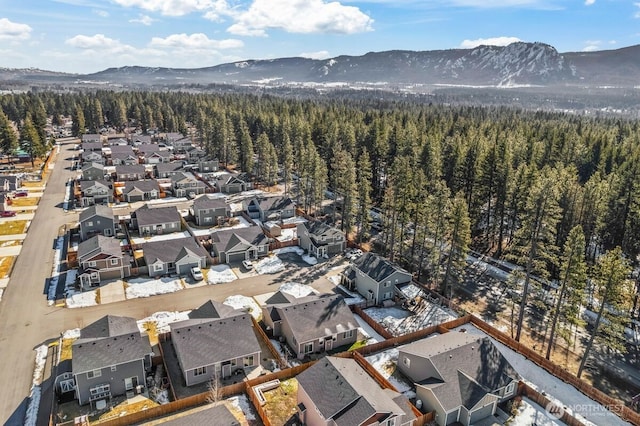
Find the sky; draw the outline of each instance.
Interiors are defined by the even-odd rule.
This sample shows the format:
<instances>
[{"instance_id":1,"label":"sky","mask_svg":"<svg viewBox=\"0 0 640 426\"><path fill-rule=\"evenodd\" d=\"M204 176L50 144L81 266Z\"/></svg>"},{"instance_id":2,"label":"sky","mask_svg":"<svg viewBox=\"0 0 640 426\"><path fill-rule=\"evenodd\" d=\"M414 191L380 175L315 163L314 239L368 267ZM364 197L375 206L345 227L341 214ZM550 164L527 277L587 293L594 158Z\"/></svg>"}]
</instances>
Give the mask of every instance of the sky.
<instances>
[{"instance_id":1,"label":"sky","mask_svg":"<svg viewBox=\"0 0 640 426\"><path fill-rule=\"evenodd\" d=\"M112 67L133 66L196 68L243 60L301 56L322 59L345 55L361 55L371 51L399 50L431 50L469 48L482 44L505 45L515 41L542 42L554 46L559 52L605 50L640 44L640 1L604 0L229 0L0 0L0 68L32 68L75 73L93 73Z\"/></svg>"}]
</instances>

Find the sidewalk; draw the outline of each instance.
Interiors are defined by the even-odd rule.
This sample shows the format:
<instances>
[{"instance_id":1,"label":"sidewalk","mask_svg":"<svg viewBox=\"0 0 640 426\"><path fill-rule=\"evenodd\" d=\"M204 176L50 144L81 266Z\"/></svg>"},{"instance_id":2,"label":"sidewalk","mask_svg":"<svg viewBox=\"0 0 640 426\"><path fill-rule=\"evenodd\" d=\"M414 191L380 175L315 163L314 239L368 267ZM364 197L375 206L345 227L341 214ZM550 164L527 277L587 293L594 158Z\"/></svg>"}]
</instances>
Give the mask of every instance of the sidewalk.
<instances>
[{"instance_id":1,"label":"sidewalk","mask_svg":"<svg viewBox=\"0 0 640 426\"><path fill-rule=\"evenodd\" d=\"M0 235L0 242L6 241L23 240L24 240L28 234L24 233L22 234Z\"/></svg>"},{"instance_id":2,"label":"sidewalk","mask_svg":"<svg viewBox=\"0 0 640 426\"><path fill-rule=\"evenodd\" d=\"M17 245L19 246L0 247L0 257L17 256L20 254L22 247L21 245Z\"/></svg>"}]
</instances>

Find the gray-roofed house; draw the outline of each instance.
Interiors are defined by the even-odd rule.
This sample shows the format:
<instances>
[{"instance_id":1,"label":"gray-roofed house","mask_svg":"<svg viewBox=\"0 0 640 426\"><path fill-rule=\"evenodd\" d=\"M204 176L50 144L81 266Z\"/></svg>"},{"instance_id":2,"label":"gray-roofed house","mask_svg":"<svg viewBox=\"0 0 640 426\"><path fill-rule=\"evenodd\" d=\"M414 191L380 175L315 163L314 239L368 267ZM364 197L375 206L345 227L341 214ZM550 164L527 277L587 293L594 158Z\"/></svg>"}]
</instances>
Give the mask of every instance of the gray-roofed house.
<instances>
[{"instance_id":1,"label":"gray-roofed house","mask_svg":"<svg viewBox=\"0 0 640 426\"><path fill-rule=\"evenodd\" d=\"M132 318L108 315L80 330L80 337L72 344L72 371L75 381L76 397L81 405L89 403L93 405L100 400L108 401L114 396L124 395L130 392L134 394L143 392L145 387L146 374L151 367L152 350L147 336L140 333L136 320Z\"/></svg>"},{"instance_id":2,"label":"gray-roofed house","mask_svg":"<svg viewBox=\"0 0 640 426\"><path fill-rule=\"evenodd\" d=\"M132 220L134 228L138 229L140 235L143 236L157 235L178 232L181 230L181 218L180 214L175 206L156 207L151 208L146 205L136 210L132 215Z\"/></svg>"},{"instance_id":3,"label":"gray-roofed house","mask_svg":"<svg viewBox=\"0 0 640 426\"><path fill-rule=\"evenodd\" d=\"M177 132L169 132L165 134L165 141L170 145L171 145L176 141L184 138L184 134Z\"/></svg>"},{"instance_id":4,"label":"gray-roofed house","mask_svg":"<svg viewBox=\"0 0 640 426\"><path fill-rule=\"evenodd\" d=\"M215 419L215 425L232 426L246 426L249 424L245 416L240 410L235 409L231 410L228 406L232 402L224 401L208 404L177 413L172 413L167 417L153 420L151 424L143 424L143 426L157 425L168 426L210 426L214 424L213 419Z\"/></svg>"},{"instance_id":5,"label":"gray-roofed house","mask_svg":"<svg viewBox=\"0 0 640 426\"><path fill-rule=\"evenodd\" d=\"M22 185L23 180L21 176L17 175L0 175L0 190L7 192L15 191L19 189Z\"/></svg>"},{"instance_id":6,"label":"gray-roofed house","mask_svg":"<svg viewBox=\"0 0 640 426\"><path fill-rule=\"evenodd\" d=\"M144 163L147 164L151 164L170 163L172 154L168 151L155 151L153 152L146 152L142 154Z\"/></svg>"},{"instance_id":7,"label":"gray-roofed house","mask_svg":"<svg viewBox=\"0 0 640 426\"><path fill-rule=\"evenodd\" d=\"M229 173L223 173L216 177L214 183L219 192L230 194L237 193L253 189L253 184L247 174L243 173L237 173L233 174Z\"/></svg>"},{"instance_id":8,"label":"gray-roofed house","mask_svg":"<svg viewBox=\"0 0 640 426\"><path fill-rule=\"evenodd\" d=\"M218 171L219 167L219 161L216 157L216 159L208 160L205 159L198 161L197 166L198 164L198 169L200 173L209 173Z\"/></svg>"},{"instance_id":9,"label":"gray-roofed house","mask_svg":"<svg viewBox=\"0 0 640 426\"><path fill-rule=\"evenodd\" d=\"M134 154L132 146L126 145L124 146L111 146L111 164L116 166L119 165L134 165L139 164L138 158L136 154Z\"/></svg>"},{"instance_id":10,"label":"gray-roofed house","mask_svg":"<svg viewBox=\"0 0 640 426\"><path fill-rule=\"evenodd\" d=\"M101 135L97 134L88 134L88 133L82 135L81 140L82 143L100 142L101 144L102 139Z\"/></svg>"},{"instance_id":11,"label":"gray-roofed house","mask_svg":"<svg viewBox=\"0 0 640 426\"><path fill-rule=\"evenodd\" d=\"M296 356L301 359L310 354L324 352L355 343L357 339L359 325L350 309L340 295L312 295L296 299L296 298L284 292L277 292L262 308L265 325L272 329L274 337L283 337Z\"/></svg>"},{"instance_id":12,"label":"gray-roofed house","mask_svg":"<svg viewBox=\"0 0 640 426\"><path fill-rule=\"evenodd\" d=\"M191 138L185 137L184 138L178 139L171 142L170 143L173 148L177 151L185 151L189 149L192 145L192 141Z\"/></svg>"},{"instance_id":13,"label":"gray-roofed house","mask_svg":"<svg viewBox=\"0 0 640 426\"><path fill-rule=\"evenodd\" d=\"M458 332L449 332L432 338L420 340L399 348L398 369L416 384L417 398L423 402L425 411L436 411L435 421L440 425L447 425L454 422L458 422L463 425L469 425L494 414L498 403L516 396L519 375L491 341L488 337Z\"/></svg>"},{"instance_id":14,"label":"gray-roofed house","mask_svg":"<svg viewBox=\"0 0 640 426\"><path fill-rule=\"evenodd\" d=\"M110 185L107 181L100 179L101 180L87 181L79 181L80 199L80 205L84 207L99 204L113 202L113 191Z\"/></svg>"},{"instance_id":15,"label":"gray-roofed house","mask_svg":"<svg viewBox=\"0 0 640 426\"><path fill-rule=\"evenodd\" d=\"M275 221L293 217L295 214L295 204L289 197L279 196L273 197L253 198L247 203L246 210L248 215L253 219L258 219L263 222L270 221Z\"/></svg>"},{"instance_id":16,"label":"gray-roofed house","mask_svg":"<svg viewBox=\"0 0 640 426\"><path fill-rule=\"evenodd\" d=\"M160 146L157 144L151 143L149 140L149 143L142 144L138 145L137 149L139 155L144 156L151 153L160 151Z\"/></svg>"},{"instance_id":17,"label":"gray-roofed house","mask_svg":"<svg viewBox=\"0 0 640 426\"><path fill-rule=\"evenodd\" d=\"M396 286L412 282L412 275L401 267L378 255L370 252L367 252L354 260L345 270L342 278L342 282L348 289L356 291L368 300L375 304L379 304L394 297L396 290Z\"/></svg>"},{"instance_id":18,"label":"gray-roofed house","mask_svg":"<svg viewBox=\"0 0 640 426\"><path fill-rule=\"evenodd\" d=\"M153 200L159 198L160 191L157 180L149 179L151 180L126 181L122 191L122 195L125 200L130 203L141 201Z\"/></svg>"},{"instance_id":19,"label":"gray-roofed house","mask_svg":"<svg viewBox=\"0 0 640 426\"><path fill-rule=\"evenodd\" d=\"M133 165L116 165L115 169L116 179L118 181L124 181L139 180L144 179L146 174L145 170L145 166L140 164Z\"/></svg>"},{"instance_id":20,"label":"gray-roofed house","mask_svg":"<svg viewBox=\"0 0 640 426\"><path fill-rule=\"evenodd\" d=\"M180 162L174 162L172 163L160 163L155 165L155 170L157 178L169 178L174 175L181 173L183 170L183 164Z\"/></svg>"},{"instance_id":21,"label":"gray-roofed house","mask_svg":"<svg viewBox=\"0 0 640 426\"><path fill-rule=\"evenodd\" d=\"M106 205L97 204L89 207L81 212L79 216L79 230L81 242L93 236L98 234L110 237L115 235L115 222L112 208Z\"/></svg>"},{"instance_id":22,"label":"gray-roofed house","mask_svg":"<svg viewBox=\"0 0 640 426\"><path fill-rule=\"evenodd\" d=\"M194 218L196 225L201 226L213 226L218 225L227 220L230 215L230 207L227 203L224 198L218 197L211 197L205 194L196 198L193 203L191 210L191 213Z\"/></svg>"},{"instance_id":23,"label":"gray-roofed house","mask_svg":"<svg viewBox=\"0 0 640 426\"><path fill-rule=\"evenodd\" d=\"M238 310L214 301L209 301L189 314L189 320L171 323L171 339L187 387L209 381L217 374L219 378L225 378L230 376L236 371L254 367L260 365L261 355L261 348L254 330L254 324L249 313Z\"/></svg>"},{"instance_id":24,"label":"gray-roofed house","mask_svg":"<svg viewBox=\"0 0 640 426\"><path fill-rule=\"evenodd\" d=\"M309 426L354 426L367 425L398 426L411 425L415 418L408 400L404 395L390 389L383 389L351 358L325 357L298 375L297 408L298 416L302 424Z\"/></svg>"},{"instance_id":25,"label":"gray-roofed house","mask_svg":"<svg viewBox=\"0 0 640 426\"><path fill-rule=\"evenodd\" d=\"M103 145L101 141L97 140L98 141L83 141L81 144L81 148L85 153L93 151L101 154L103 147Z\"/></svg>"},{"instance_id":26,"label":"gray-roofed house","mask_svg":"<svg viewBox=\"0 0 640 426\"><path fill-rule=\"evenodd\" d=\"M171 240L169 244L167 241L153 241L142 244L143 255L148 271L149 276L154 277L170 274L187 275L191 268L197 266L202 268L206 266L207 253L192 237Z\"/></svg>"},{"instance_id":27,"label":"gray-roofed house","mask_svg":"<svg viewBox=\"0 0 640 426\"><path fill-rule=\"evenodd\" d=\"M135 135L131 137L131 139L132 143L136 146L148 144L152 144L152 139L150 135Z\"/></svg>"},{"instance_id":28,"label":"gray-roofed house","mask_svg":"<svg viewBox=\"0 0 640 426\"><path fill-rule=\"evenodd\" d=\"M190 196L200 195L205 193L206 189L205 183L195 178L194 174L182 172L171 176L173 190L176 197L181 197Z\"/></svg>"},{"instance_id":29,"label":"gray-roofed house","mask_svg":"<svg viewBox=\"0 0 640 426\"><path fill-rule=\"evenodd\" d=\"M310 221L308 222L297 224L297 233L299 240L299 245L310 254L318 258L328 257L332 255L340 253L344 251L346 247L345 236L343 232L320 221Z\"/></svg>"},{"instance_id":30,"label":"gray-roofed house","mask_svg":"<svg viewBox=\"0 0 640 426\"><path fill-rule=\"evenodd\" d=\"M231 263L254 259L268 254L269 244L268 238L264 234L261 228L257 226L251 226L253 227L233 229L215 232L211 234L211 238L213 254L217 257L219 263Z\"/></svg>"},{"instance_id":31,"label":"gray-roofed house","mask_svg":"<svg viewBox=\"0 0 640 426\"><path fill-rule=\"evenodd\" d=\"M80 160L82 164L85 164L94 162L100 164L105 164L105 159L101 151L95 151L90 150L86 151L83 151L80 155Z\"/></svg>"},{"instance_id":32,"label":"gray-roofed house","mask_svg":"<svg viewBox=\"0 0 640 426\"><path fill-rule=\"evenodd\" d=\"M105 172L103 164L93 162L82 165L82 180L105 180Z\"/></svg>"},{"instance_id":33,"label":"gray-roofed house","mask_svg":"<svg viewBox=\"0 0 640 426\"><path fill-rule=\"evenodd\" d=\"M83 289L87 290L92 286L98 285L102 280L124 278L130 276L131 268L131 261L130 257L122 252L119 240L114 238L105 237L101 235L96 235L80 243L78 247L78 261L80 266L79 277L80 283Z\"/></svg>"}]
</instances>

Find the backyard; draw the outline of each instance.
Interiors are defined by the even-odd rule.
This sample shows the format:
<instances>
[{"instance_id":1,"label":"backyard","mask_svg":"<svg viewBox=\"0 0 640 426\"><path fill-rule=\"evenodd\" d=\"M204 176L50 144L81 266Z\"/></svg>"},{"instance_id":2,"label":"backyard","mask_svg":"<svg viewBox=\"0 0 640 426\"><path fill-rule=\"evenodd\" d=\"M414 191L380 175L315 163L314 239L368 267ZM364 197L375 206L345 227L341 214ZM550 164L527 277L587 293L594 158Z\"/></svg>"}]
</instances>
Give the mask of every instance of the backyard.
<instances>
[{"instance_id":1,"label":"backyard","mask_svg":"<svg viewBox=\"0 0 640 426\"><path fill-rule=\"evenodd\" d=\"M11 235L20 234L24 233L27 224L27 220L10 220L0 224L0 235Z\"/></svg>"},{"instance_id":2,"label":"backyard","mask_svg":"<svg viewBox=\"0 0 640 426\"><path fill-rule=\"evenodd\" d=\"M298 383L295 377L281 382L277 388L264 392L266 403L263 407L272 425L293 425L296 420L295 415L296 411Z\"/></svg>"}]
</instances>

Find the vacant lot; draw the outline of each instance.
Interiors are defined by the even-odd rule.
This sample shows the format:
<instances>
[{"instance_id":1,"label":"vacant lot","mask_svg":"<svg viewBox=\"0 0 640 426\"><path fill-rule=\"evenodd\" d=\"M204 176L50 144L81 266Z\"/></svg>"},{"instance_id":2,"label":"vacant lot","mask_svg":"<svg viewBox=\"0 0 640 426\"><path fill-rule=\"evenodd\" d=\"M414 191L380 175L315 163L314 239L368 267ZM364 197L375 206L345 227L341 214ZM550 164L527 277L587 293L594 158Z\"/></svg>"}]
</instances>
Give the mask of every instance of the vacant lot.
<instances>
[{"instance_id":1,"label":"vacant lot","mask_svg":"<svg viewBox=\"0 0 640 426\"><path fill-rule=\"evenodd\" d=\"M37 197L18 197L12 199L11 204L14 207L26 207L35 206L39 203L39 198Z\"/></svg>"},{"instance_id":2,"label":"vacant lot","mask_svg":"<svg viewBox=\"0 0 640 426\"><path fill-rule=\"evenodd\" d=\"M8 277L9 274L15 258L14 256L7 256L9 257L4 257L0 258L0 278L4 278Z\"/></svg>"},{"instance_id":3,"label":"vacant lot","mask_svg":"<svg viewBox=\"0 0 640 426\"><path fill-rule=\"evenodd\" d=\"M10 235L21 234L25 232L25 228L28 221L22 220L14 220L12 221L8 221L0 224L0 235Z\"/></svg>"}]
</instances>

